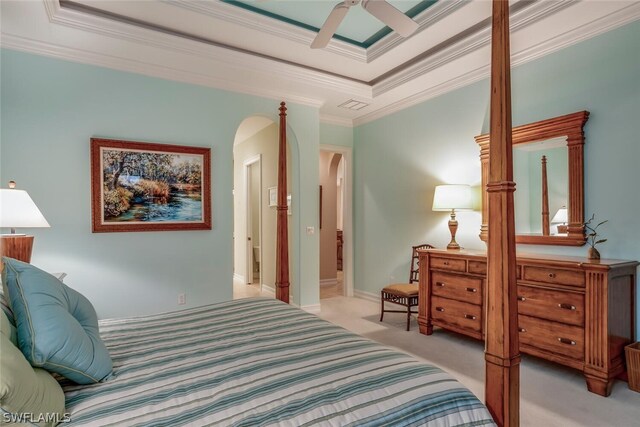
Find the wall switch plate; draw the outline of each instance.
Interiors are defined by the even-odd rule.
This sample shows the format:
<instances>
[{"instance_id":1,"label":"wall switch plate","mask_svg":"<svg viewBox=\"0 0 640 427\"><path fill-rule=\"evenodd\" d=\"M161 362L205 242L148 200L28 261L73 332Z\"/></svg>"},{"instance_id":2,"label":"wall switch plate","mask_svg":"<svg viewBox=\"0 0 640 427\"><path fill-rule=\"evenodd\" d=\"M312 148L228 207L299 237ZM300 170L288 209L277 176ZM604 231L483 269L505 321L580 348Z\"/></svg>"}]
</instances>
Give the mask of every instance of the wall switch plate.
<instances>
[{"instance_id":1,"label":"wall switch plate","mask_svg":"<svg viewBox=\"0 0 640 427\"><path fill-rule=\"evenodd\" d=\"M309 227L306 227L306 231L307 235L311 235L315 234L315 227L311 226L307 226Z\"/></svg>"},{"instance_id":2,"label":"wall switch plate","mask_svg":"<svg viewBox=\"0 0 640 427\"><path fill-rule=\"evenodd\" d=\"M184 293L182 293L178 295L178 305L185 305L186 303L186 294Z\"/></svg>"}]
</instances>

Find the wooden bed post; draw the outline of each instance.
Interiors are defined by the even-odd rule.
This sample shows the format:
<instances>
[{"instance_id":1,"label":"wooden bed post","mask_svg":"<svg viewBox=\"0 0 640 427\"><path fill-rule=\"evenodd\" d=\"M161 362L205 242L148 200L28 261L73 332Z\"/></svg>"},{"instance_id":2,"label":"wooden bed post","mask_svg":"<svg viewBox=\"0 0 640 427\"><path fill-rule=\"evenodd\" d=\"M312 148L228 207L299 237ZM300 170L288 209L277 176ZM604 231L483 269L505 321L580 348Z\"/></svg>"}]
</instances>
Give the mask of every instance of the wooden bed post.
<instances>
[{"instance_id":1,"label":"wooden bed post","mask_svg":"<svg viewBox=\"0 0 640 427\"><path fill-rule=\"evenodd\" d=\"M286 123L286 106L285 102L281 102L279 110L280 111L279 136L278 182L277 207L277 226L276 259L276 298L286 303L289 303L289 271L288 248L288 239L287 172L287 165L286 156L287 152L286 141L286 134L287 130Z\"/></svg>"},{"instance_id":2,"label":"wooden bed post","mask_svg":"<svg viewBox=\"0 0 640 427\"><path fill-rule=\"evenodd\" d=\"M550 236L549 200L548 190L547 169L547 158L543 155L541 159L542 185L542 234L545 236Z\"/></svg>"},{"instance_id":3,"label":"wooden bed post","mask_svg":"<svg viewBox=\"0 0 640 427\"><path fill-rule=\"evenodd\" d=\"M487 185L489 222L488 245L487 310L485 355L486 365L485 398L487 406L498 426L519 426L519 365L520 361L517 322L515 232L514 209L514 196L512 140L510 72L509 14L508 0L493 0L491 75L489 180Z\"/></svg>"}]
</instances>

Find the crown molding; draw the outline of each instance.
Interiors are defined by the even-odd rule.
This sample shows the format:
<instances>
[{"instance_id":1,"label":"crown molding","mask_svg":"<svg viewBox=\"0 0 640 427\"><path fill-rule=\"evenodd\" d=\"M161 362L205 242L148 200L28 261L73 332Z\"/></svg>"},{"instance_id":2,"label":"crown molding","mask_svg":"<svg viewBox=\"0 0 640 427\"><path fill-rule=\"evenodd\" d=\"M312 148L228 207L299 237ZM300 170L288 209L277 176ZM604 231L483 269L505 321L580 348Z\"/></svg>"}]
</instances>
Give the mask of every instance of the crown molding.
<instances>
[{"instance_id":1,"label":"crown molding","mask_svg":"<svg viewBox=\"0 0 640 427\"><path fill-rule=\"evenodd\" d=\"M345 95L349 97L372 100L371 111L352 120L341 116L339 109L331 108L333 115L320 114L320 122L344 126L358 126L383 117L483 79L489 77L488 54L485 63L476 59L465 69L450 63L447 69L452 77L445 82L426 82L428 73L489 45L488 28L482 28L463 39L457 40L418 64L373 85L310 69L255 56L229 48L155 31L61 7L58 0L42 0L47 16L52 23L119 40L127 54L127 58L97 52L88 48L75 48L64 38L66 45L34 40L30 34L19 36L3 32L0 41L2 47L108 68L278 100L319 108L331 106L325 93ZM629 23L640 19L640 2L634 2L616 11L518 52L512 55L512 66L517 66ZM527 4L512 15L512 30L517 31L565 8L583 2L576 0L538 1ZM380 102L375 98L405 84L402 90L412 89L414 94L396 102L400 94L389 93ZM248 72L259 77L254 81L239 83L233 73ZM281 84L265 85L263 77L281 79L288 84L284 91ZM167 54L148 60L150 48L168 50ZM295 87L309 86L310 96L298 96ZM77 36L94 37L91 33ZM171 4L185 0L171 0ZM53 27L51 34L57 33ZM455 3L462 5L464 0Z\"/></svg>"},{"instance_id":2,"label":"crown molding","mask_svg":"<svg viewBox=\"0 0 640 427\"><path fill-rule=\"evenodd\" d=\"M309 47L316 36L315 32L266 16L261 16L257 20L256 13L218 1L208 2L196 2L185 0L162 0L164 3L203 14L231 23L241 25L246 28L277 36ZM367 50L340 40L332 39L328 46L324 49L329 52L336 54L361 62L367 62Z\"/></svg>"},{"instance_id":3,"label":"crown molding","mask_svg":"<svg viewBox=\"0 0 640 427\"><path fill-rule=\"evenodd\" d=\"M247 85L238 83L230 79L215 77L155 64L120 58L74 48L69 48L33 40L9 34L1 33L0 42L0 47L20 51L31 53L63 60L97 66L159 78L204 86L250 95L319 108L323 105L324 101L317 99L289 94L285 94L277 90L272 90L262 87L251 87Z\"/></svg>"},{"instance_id":4,"label":"crown molding","mask_svg":"<svg viewBox=\"0 0 640 427\"><path fill-rule=\"evenodd\" d=\"M354 127L359 126L377 120L405 109L424 102L428 100L489 77L490 67L486 65L477 69L467 72L462 75L437 85L393 103L374 111L358 117L353 120Z\"/></svg>"},{"instance_id":5,"label":"crown molding","mask_svg":"<svg viewBox=\"0 0 640 427\"><path fill-rule=\"evenodd\" d=\"M320 122L322 123L340 126L347 127L353 127L353 119L338 116L325 114L321 113L320 116Z\"/></svg>"},{"instance_id":6,"label":"crown molding","mask_svg":"<svg viewBox=\"0 0 640 427\"><path fill-rule=\"evenodd\" d=\"M374 85L373 90L373 97L378 96L396 88L468 54L490 44L491 38L490 21L481 30L467 37L460 38L442 50L409 67ZM537 2L514 13L511 17L511 32L517 31L578 2L580 0L566 0L561 2L547 1Z\"/></svg>"},{"instance_id":7,"label":"crown molding","mask_svg":"<svg viewBox=\"0 0 640 427\"><path fill-rule=\"evenodd\" d=\"M464 6L470 2L470 0L459 0L443 1L441 0L436 3L424 11L414 19L419 25L418 29L412 36L426 29L430 26ZM366 54L366 62L371 62L400 45L407 39L393 32L388 35L367 49Z\"/></svg>"},{"instance_id":8,"label":"crown molding","mask_svg":"<svg viewBox=\"0 0 640 427\"><path fill-rule=\"evenodd\" d=\"M512 55L512 66L516 66L539 58L607 32L640 19L640 3L636 2L624 8L599 18L589 24L567 32Z\"/></svg>"},{"instance_id":9,"label":"crown molding","mask_svg":"<svg viewBox=\"0 0 640 427\"><path fill-rule=\"evenodd\" d=\"M53 22L53 20L58 12L61 8L59 1L60 0L42 0L45 7L46 12L50 22Z\"/></svg>"},{"instance_id":10,"label":"crown molding","mask_svg":"<svg viewBox=\"0 0 640 427\"><path fill-rule=\"evenodd\" d=\"M221 2L195 2L187 0L160 0L165 3L173 6L203 14L231 23L286 39L309 47L316 35L314 31L306 30L295 25L266 16L261 16L256 20L256 13ZM324 50L354 60L365 63L371 62L404 42L407 39L393 32L367 49L353 45L344 41L332 38ZM420 25L416 33L423 31L431 25L469 3L472 0L453 0L449 1L439 1L413 19Z\"/></svg>"},{"instance_id":11,"label":"crown molding","mask_svg":"<svg viewBox=\"0 0 640 427\"><path fill-rule=\"evenodd\" d=\"M640 19L640 3L633 3L627 7L600 18L586 25L567 32L512 55L512 68L542 57L583 41ZM353 121L354 126L359 126L392 114L454 90L490 77L490 65L485 65L411 96L356 118Z\"/></svg>"},{"instance_id":12,"label":"crown molding","mask_svg":"<svg viewBox=\"0 0 640 427\"><path fill-rule=\"evenodd\" d=\"M365 83L356 81L328 73L277 61L243 52L237 51L230 48L198 41L137 26L61 7L58 0L43 0L50 22L57 24L139 44L144 47L153 46L161 49L165 49L211 60L227 65L244 69L260 70L266 74L290 79L296 82L324 89L335 90L367 98L371 98L371 86ZM263 89L254 88L255 92ZM219 2L213 4L225 4Z\"/></svg>"}]
</instances>

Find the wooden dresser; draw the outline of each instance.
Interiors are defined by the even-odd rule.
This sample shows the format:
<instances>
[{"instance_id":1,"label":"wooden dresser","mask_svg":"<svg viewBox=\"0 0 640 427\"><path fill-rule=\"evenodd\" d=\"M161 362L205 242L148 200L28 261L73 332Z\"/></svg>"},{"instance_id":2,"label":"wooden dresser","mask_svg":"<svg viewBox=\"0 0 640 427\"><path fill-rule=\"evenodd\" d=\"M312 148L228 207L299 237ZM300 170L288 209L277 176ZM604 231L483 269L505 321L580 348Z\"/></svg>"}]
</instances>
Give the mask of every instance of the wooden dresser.
<instances>
[{"instance_id":1,"label":"wooden dresser","mask_svg":"<svg viewBox=\"0 0 640 427\"><path fill-rule=\"evenodd\" d=\"M518 314L520 351L583 371L589 391L605 396L610 394L613 379L624 373L624 346L634 340L636 269L639 263L634 261L608 260L593 261L586 258L532 254L519 254L517 258ZM419 324L421 334L432 335L434 325L482 340L485 334L485 294L487 265L486 252L466 250L454 251L431 249L420 252L420 273Z\"/></svg>"}]
</instances>

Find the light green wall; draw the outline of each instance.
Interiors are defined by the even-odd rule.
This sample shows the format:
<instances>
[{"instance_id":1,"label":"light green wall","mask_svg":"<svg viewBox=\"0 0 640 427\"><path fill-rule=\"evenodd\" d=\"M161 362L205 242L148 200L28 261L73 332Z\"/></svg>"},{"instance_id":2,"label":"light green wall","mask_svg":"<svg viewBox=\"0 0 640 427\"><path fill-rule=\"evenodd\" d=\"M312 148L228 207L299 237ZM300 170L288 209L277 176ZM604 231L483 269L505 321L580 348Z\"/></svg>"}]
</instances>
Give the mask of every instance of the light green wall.
<instances>
[{"instance_id":1,"label":"light green wall","mask_svg":"<svg viewBox=\"0 0 640 427\"><path fill-rule=\"evenodd\" d=\"M353 147L354 134L353 129L354 128L324 123L320 123L320 144L327 145L335 145L345 147Z\"/></svg>"},{"instance_id":2,"label":"light green wall","mask_svg":"<svg viewBox=\"0 0 640 427\"><path fill-rule=\"evenodd\" d=\"M488 131L489 81L484 80L355 129L355 168L356 288L376 294L392 277L407 280L410 246L425 241L444 248L449 239L446 214L430 211L434 186L443 183L461 183L476 184L480 182L479 151L473 137ZM640 108L640 23L636 22L518 67L512 71L513 124L518 125L583 110L592 112L585 129L585 176L586 214L610 221L600 228L608 241L599 247L603 257L640 260L640 199L637 187L640 180L638 130L638 112ZM485 248L479 237L479 212L460 213L459 243L468 248ZM586 247L522 246L517 250L574 255L586 255Z\"/></svg>"},{"instance_id":3,"label":"light green wall","mask_svg":"<svg viewBox=\"0 0 640 427\"><path fill-rule=\"evenodd\" d=\"M68 272L67 282L93 301L101 318L156 312L181 308L176 305L178 293L187 292L187 306L226 300L232 298L232 181L232 149L237 126L249 115L262 115L277 120L278 101L42 57L3 49L1 55L1 115L0 178L3 183L13 179L31 195L51 225L50 229L28 230L36 236L32 262L46 270ZM212 165L213 231L91 234L90 194L89 139L93 136L212 147ZM291 183L295 199L299 201L292 220L291 268L295 302L303 306L318 303L318 238L300 233L303 225L317 223L319 116L318 109L290 104L288 108L289 140L294 160Z\"/></svg>"}]
</instances>

